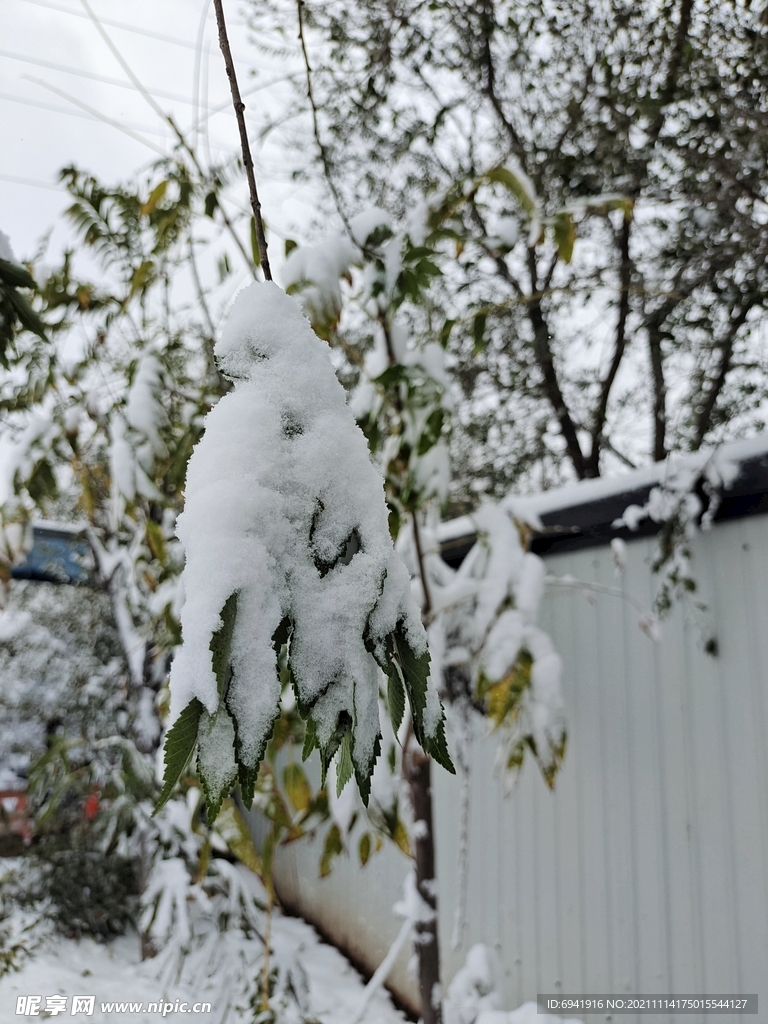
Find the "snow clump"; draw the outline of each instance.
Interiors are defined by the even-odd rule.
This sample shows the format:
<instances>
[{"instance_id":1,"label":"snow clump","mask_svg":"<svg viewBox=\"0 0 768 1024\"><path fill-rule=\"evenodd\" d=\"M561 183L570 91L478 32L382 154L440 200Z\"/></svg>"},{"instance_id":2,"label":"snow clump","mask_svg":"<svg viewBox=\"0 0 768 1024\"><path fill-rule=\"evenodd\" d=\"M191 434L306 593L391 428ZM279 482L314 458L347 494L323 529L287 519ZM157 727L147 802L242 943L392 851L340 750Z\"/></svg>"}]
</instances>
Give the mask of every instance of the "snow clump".
<instances>
[{"instance_id":1,"label":"snow clump","mask_svg":"<svg viewBox=\"0 0 768 1024\"><path fill-rule=\"evenodd\" d=\"M236 385L208 415L204 435L189 461L184 511L176 528L186 551L185 602L181 615L183 643L171 670L172 720L191 707L199 707L198 767L213 805L235 782L254 778L279 710L281 688L276 662L282 644L289 643L289 662L299 710L307 722L308 748L319 747L325 770L341 745L343 762L351 761L363 799L367 801L371 773L380 748L379 667L409 696L415 734L426 750L449 768L442 709L427 682L429 660L426 635L411 595L409 573L392 548L382 482L370 460L364 435L355 424L325 346L312 331L297 302L271 283L253 284L238 296L216 351L219 367Z\"/></svg>"}]
</instances>

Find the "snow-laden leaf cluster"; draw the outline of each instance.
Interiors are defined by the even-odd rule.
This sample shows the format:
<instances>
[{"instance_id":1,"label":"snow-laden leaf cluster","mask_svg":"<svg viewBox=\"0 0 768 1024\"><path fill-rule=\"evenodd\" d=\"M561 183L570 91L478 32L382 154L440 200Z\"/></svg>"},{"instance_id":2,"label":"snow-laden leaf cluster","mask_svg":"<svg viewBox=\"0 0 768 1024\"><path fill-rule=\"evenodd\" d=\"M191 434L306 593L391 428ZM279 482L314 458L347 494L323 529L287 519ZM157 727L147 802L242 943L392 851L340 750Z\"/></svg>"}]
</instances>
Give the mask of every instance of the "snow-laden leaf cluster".
<instances>
[{"instance_id":1,"label":"snow-laden leaf cluster","mask_svg":"<svg viewBox=\"0 0 768 1024\"><path fill-rule=\"evenodd\" d=\"M387 673L401 717L407 695L416 739L444 766L451 767L444 736L443 713L435 689L428 685L429 661L426 635L410 593L410 576L392 547L381 481L370 461L364 437L354 423L324 345L312 331L296 302L273 284L253 284L238 297L216 352L221 370L236 383L208 416L204 435L189 463L185 508L177 527L186 552L181 647L171 671L172 716L177 719L166 742L166 795L192 752L188 741L179 748L179 733L197 737L199 771L213 812L237 780L248 798L280 707L279 653L285 643L298 706L307 723L306 755L317 746L325 771L338 750L343 783L354 772L363 799L367 801L372 770L381 748L378 706L380 668Z\"/></svg>"}]
</instances>

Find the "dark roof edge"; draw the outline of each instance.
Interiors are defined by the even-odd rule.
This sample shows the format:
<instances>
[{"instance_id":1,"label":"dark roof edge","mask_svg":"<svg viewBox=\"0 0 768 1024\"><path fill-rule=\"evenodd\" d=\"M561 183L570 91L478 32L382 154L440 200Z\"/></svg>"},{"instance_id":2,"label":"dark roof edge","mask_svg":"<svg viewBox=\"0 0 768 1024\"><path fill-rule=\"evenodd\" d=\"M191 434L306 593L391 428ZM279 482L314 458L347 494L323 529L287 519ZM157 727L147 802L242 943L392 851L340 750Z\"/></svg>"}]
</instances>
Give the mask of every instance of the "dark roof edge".
<instances>
[{"instance_id":1,"label":"dark roof edge","mask_svg":"<svg viewBox=\"0 0 768 1024\"><path fill-rule=\"evenodd\" d=\"M644 506L652 488L659 485L660 476L644 470L612 480L613 486L604 486L598 496L588 496L590 491L598 490L592 480L583 485L572 485L562 491L563 503L557 504L557 492L551 492L546 498L547 511L537 511L538 498L521 500L520 507L523 512L529 507L536 522L531 542L531 550L543 556L605 545L615 538L630 540L656 535L661 525L647 517L642 519L635 530L615 525L629 505ZM721 451L728 457L730 449L747 448L748 453L739 459L735 450L731 460L739 466L738 474L723 494L713 519L717 523L753 515L768 513L768 438L761 451L759 444L725 446ZM476 540L470 516L446 525L440 546L444 561L458 566ZM697 491L705 509L709 500L698 479ZM517 501L511 498L503 503L514 513ZM585 500L579 501L579 488L584 486Z\"/></svg>"}]
</instances>

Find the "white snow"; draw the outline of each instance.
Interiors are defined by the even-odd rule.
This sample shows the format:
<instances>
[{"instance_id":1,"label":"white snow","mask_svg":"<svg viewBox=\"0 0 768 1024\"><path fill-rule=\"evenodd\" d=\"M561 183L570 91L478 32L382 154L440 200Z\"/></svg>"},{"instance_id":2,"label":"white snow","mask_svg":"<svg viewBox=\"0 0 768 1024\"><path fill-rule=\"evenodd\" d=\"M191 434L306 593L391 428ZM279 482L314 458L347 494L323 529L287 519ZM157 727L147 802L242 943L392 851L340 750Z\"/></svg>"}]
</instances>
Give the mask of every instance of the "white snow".
<instances>
[{"instance_id":1,"label":"white snow","mask_svg":"<svg viewBox=\"0 0 768 1024\"><path fill-rule=\"evenodd\" d=\"M391 216L385 211L375 206L362 211L350 220L349 225L352 237L357 246L364 247L370 237L377 229L382 228L392 229Z\"/></svg>"},{"instance_id":2,"label":"white snow","mask_svg":"<svg viewBox=\"0 0 768 1024\"><path fill-rule=\"evenodd\" d=\"M328 347L315 336L296 302L273 284L254 284L239 294L216 352L222 371L237 381L234 391L224 397L207 417L205 433L189 461L185 508L177 527L187 558L184 574L185 602L181 615L183 644L171 671L172 718L196 696L213 715L220 701L209 645L226 601L236 592L238 600L231 659L234 672L227 703L237 720L242 761L255 767L278 710L280 694L272 636L286 616L293 622L291 661L300 698L311 707L321 745L328 744L344 711L355 723L352 757L358 766L371 760L379 731L378 668L363 638L383 653L383 642L400 621L416 653L426 650L426 635L410 592L410 578L391 543L381 478L371 464L364 435L355 424L331 364Z\"/></svg>"},{"instance_id":3,"label":"white snow","mask_svg":"<svg viewBox=\"0 0 768 1024\"><path fill-rule=\"evenodd\" d=\"M104 946L86 938L79 941L58 938L48 941L34 958L26 962L20 972L8 975L0 981L0 1020L26 1019L15 1017L16 1000L19 995L60 995L68 998L67 1012L61 1018L79 1024L109 1024L115 1020L135 1024L152 1024L159 1019L176 1024L192 1021L220 1024L227 1009L224 999L214 1000L203 984L193 983L186 977L179 981L161 981L158 977L158 960L139 961L139 938L128 935ZM335 948L323 943L311 927L299 919L284 917L276 911L272 923L272 942L274 961L280 965L298 964L306 977L310 1014L322 1024L338 1024L352 1019L364 992L364 981ZM176 1004L176 999L190 1003L212 1001L212 1010L206 1013L169 1012L165 1017L155 1012L106 1012L101 1003L162 1001ZM400 1024L405 1019L392 1005L386 993L378 989L366 1004L365 1024ZM95 1008L92 1016L70 1014L72 995L95 995ZM226 1018L228 1024L244 1024L252 1020L252 1011L239 1011L233 1005Z\"/></svg>"},{"instance_id":4,"label":"white snow","mask_svg":"<svg viewBox=\"0 0 768 1024\"><path fill-rule=\"evenodd\" d=\"M1 229L0 232L0 259L2 259L14 263L16 262L9 238Z\"/></svg>"}]
</instances>

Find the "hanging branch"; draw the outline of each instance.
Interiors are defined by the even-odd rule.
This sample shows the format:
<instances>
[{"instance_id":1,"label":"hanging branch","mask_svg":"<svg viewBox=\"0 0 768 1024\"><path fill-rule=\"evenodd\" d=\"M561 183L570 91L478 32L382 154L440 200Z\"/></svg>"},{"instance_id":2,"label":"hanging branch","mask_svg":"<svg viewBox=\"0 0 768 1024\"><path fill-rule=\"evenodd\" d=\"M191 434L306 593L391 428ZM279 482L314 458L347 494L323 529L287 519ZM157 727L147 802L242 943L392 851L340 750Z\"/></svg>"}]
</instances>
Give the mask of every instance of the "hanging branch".
<instances>
[{"instance_id":1,"label":"hanging branch","mask_svg":"<svg viewBox=\"0 0 768 1024\"><path fill-rule=\"evenodd\" d=\"M220 46L224 59L239 130L243 160L249 187L250 198L256 230L261 266L265 279L270 282L272 278L268 257L267 244L255 179L253 162L249 145L244 115L245 106L240 93L227 33L222 0L214 0Z\"/></svg>"}]
</instances>

